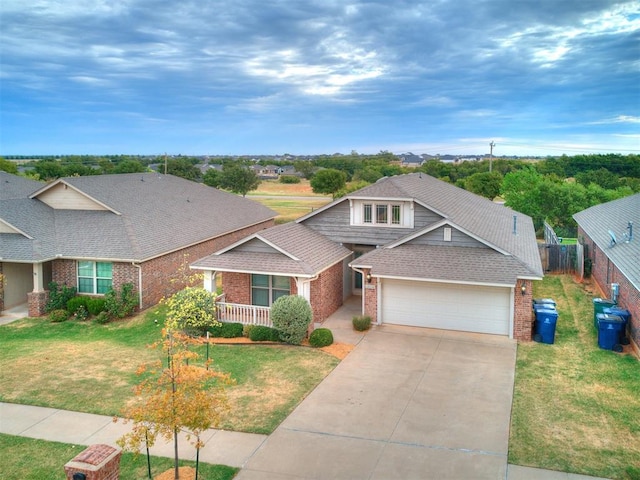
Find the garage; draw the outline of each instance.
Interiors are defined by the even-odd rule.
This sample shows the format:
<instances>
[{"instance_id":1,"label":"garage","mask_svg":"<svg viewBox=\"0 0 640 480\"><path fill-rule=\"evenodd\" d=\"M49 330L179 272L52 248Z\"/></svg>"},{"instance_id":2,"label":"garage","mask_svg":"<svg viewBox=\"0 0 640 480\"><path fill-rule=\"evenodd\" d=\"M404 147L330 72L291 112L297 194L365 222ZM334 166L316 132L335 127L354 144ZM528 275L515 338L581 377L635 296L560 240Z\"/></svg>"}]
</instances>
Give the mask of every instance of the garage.
<instances>
[{"instance_id":1,"label":"garage","mask_svg":"<svg viewBox=\"0 0 640 480\"><path fill-rule=\"evenodd\" d=\"M381 292L381 319L382 323L504 335L509 335L511 312L511 288L505 287L452 284L389 279L382 279Z\"/></svg>"}]
</instances>

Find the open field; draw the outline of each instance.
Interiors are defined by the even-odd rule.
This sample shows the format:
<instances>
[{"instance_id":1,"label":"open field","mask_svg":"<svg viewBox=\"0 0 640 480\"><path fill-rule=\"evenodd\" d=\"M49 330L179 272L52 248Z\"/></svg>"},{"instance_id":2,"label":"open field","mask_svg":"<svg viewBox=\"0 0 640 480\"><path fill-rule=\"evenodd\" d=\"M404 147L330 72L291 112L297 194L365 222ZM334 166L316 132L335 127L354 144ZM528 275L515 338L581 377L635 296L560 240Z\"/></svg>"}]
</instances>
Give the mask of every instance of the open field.
<instances>
[{"instance_id":1,"label":"open field","mask_svg":"<svg viewBox=\"0 0 640 480\"><path fill-rule=\"evenodd\" d=\"M160 338L160 327L153 322L164 323L163 308L156 308L130 319L106 325L73 321L54 324L45 319L25 319L0 327L0 336L3 340L3 347L0 351L0 401L28 404L106 415L118 415L133 396L133 388L141 379L134 373L140 364L154 360L161 353L145 347ZM338 363L338 359L319 350L303 347L252 345L217 345L209 348L216 369L230 373L237 383L226 390L231 409L222 426L227 430L270 433L295 407ZM204 358L206 347L200 346L200 351Z\"/></svg>"},{"instance_id":2,"label":"open field","mask_svg":"<svg viewBox=\"0 0 640 480\"><path fill-rule=\"evenodd\" d=\"M534 298L553 298L557 303L559 316L554 344L520 343L518 348L509 455L509 463L615 479L640 479L640 361L630 354L619 354L599 349L597 345L597 333L593 326L593 311L592 296L569 276L546 276L543 282L534 282Z\"/></svg>"}]
</instances>

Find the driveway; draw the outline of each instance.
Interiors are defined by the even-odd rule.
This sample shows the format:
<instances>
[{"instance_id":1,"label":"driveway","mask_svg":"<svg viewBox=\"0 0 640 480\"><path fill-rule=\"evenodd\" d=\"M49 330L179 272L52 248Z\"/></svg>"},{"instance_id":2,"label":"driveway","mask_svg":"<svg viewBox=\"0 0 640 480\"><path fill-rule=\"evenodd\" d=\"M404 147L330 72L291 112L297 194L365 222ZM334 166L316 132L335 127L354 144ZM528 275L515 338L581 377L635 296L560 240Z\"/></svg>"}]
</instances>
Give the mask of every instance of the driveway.
<instances>
[{"instance_id":1,"label":"driveway","mask_svg":"<svg viewBox=\"0 0 640 480\"><path fill-rule=\"evenodd\" d=\"M516 350L516 342L502 337L406 327L382 326L371 330L345 360L306 398L249 459L236 478L240 480L329 479L451 479L470 478L505 479L507 471L507 457Z\"/></svg>"}]
</instances>

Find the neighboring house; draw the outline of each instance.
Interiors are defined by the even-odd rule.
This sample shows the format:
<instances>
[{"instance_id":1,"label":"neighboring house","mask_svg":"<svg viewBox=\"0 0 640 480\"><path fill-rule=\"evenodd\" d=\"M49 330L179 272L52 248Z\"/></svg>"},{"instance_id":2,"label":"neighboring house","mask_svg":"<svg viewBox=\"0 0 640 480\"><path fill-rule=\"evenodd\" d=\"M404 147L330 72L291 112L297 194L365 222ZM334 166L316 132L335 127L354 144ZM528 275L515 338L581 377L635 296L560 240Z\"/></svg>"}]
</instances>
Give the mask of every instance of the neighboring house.
<instances>
[{"instance_id":1,"label":"neighboring house","mask_svg":"<svg viewBox=\"0 0 640 480\"><path fill-rule=\"evenodd\" d=\"M630 311L631 317L629 333L637 351L640 344L640 230L640 193L591 207L572 216L577 221L579 242L585 246L585 256L592 261L592 276L606 297L610 297L612 284L619 284L617 301L619 305Z\"/></svg>"},{"instance_id":2,"label":"neighboring house","mask_svg":"<svg viewBox=\"0 0 640 480\"><path fill-rule=\"evenodd\" d=\"M186 276L191 273L187 264L213 251L225 247L248 235L273 225L275 212L251 200L177 177L155 173L145 173L61 178L47 185L0 171L0 270L6 277L4 309L28 302L30 316L42 315L48 296L47 287L50 281L76 287L81 294L102 295L111 288L118 288L125 283L133 283L138 294L140 308L146 308L183 287Z\"/></svg>"},{"instance_id":3,"label":"neighboring house","mask_svg":"<svg viewBox=\"0 0 640 480\"><path fill-rule=\"evenodd\" d=\"M400 161L400 165L404 167L412 167L416 168L424 164L424 159L420 156L410 153L406 153L408 154L403 154L399 156Z\"/></svg>"},{"instance_id":4,"label":"neighboring house","mask_svg":"<svg viewBox=\"0 0 640 480\"><path fill-rule=\"evenodd\" d=\"M212 291L216 272L222 272L223 291L230 310L244 304L247 315L258 317L280 294L295 293L302 295L310 301L316 323L321 322L351 295L362 295L362 313L372 316L373 322L428 327L505 335L522 340L531 340L531 281L542 279L543 275L533 224L531 218L427 175L416 173L387 178L337 200L297 220L295 224L278 226L258 233L192 264L192 268L208 271L204 285Z\"/></svg>"}]
</instances>

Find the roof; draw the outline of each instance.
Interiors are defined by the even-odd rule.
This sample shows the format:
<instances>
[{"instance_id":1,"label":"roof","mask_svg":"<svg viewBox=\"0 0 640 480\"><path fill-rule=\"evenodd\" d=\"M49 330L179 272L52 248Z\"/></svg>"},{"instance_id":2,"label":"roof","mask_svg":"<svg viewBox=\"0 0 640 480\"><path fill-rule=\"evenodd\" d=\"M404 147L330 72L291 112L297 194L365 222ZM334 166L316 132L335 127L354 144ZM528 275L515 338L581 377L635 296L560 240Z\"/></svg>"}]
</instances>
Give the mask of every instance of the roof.
<instances>
[{"instance_id":1,"label":"roof","mask_svg":"<svg viewBox=\"0 0 640 480\"><path fill-rule=\"evenodd\" d=\"M19 176L0 171L0 200L25 198L33 192L41 187L42 183Z\"/></svg>"},{"instance_id":2,"label":"roof","mask_svg":"<svg viewBox=\"0 0 640 480\"><path fill-rule=\"evenodd\" d=\"M640 290L640 193L594 206L573 215L577 223L632 284L636 289ZM632 240L628 241L628 225L630 221L635 229ZM613 232L617 242L612 247L609 229Z\"/></svg>"},{"instance_id":3,"label":"roof","mask_svg":"<svg viewBox=\"0 0 640 480\"><path fill-rule=\"evenodd\" d=\"M526 215L423 173L415 173L384 178L375 183L348 195L303 217L297 221L302 221L349 199L387 199L413 201L439 214L451 226L479 240L488 248L507 256L513 257L510 261L520 265L521 277L534 278L543 278L543 271L532 219ZM450 263L455 262L457 253L456 247L440 252L448 257ZM491 269L491 263L486 255L482 254L481 249L472 252L476 260L482 259L487 262L486 267ZM401 239L397 239L386 256L400 254L398 248L402 243ZM466 272L470 276L472 270L480 267L477 263L471 262L465 266ZM416 231L411 231L406 240L415 237ZM402 270L398 265L396 273L401 274ZM448 278L448 274L443 270L443 278ZM379 253L370 258L381 258ZM363 260L362 258L357 260L359 265ZM453 272L451 278L456 276Z\"/></svg>"},{"instance_id":4,"label":"roof","mask_svg":"<svg viewBox=\"0 0 640 480\"><path fill-rule=\"evenodd\" d=\"M338 262L343 260L351 255L351 251L303 225L295 223L288 223L269 228L254 234L233 245L195 262L190 266L195 269L250 273L258 273L291 276L313 277Z\"/></svg>"},{"instance_id":5,"label":"roof","mask_svg":"<svg viewBox=\"0 0 640 480\"><path fill-rule=\"evenodd\" d=\"M275 212L251 200L177 177L155 173L102 175L62 178L46 185L39 183L28 189L25 183L16 198L4 199L4 192L0 198L0 226L3 222L21 233L0 233L0 256L4 261L27 262L39 262L57 258L84 258L120 261L143 261L253 225L273 219ZM58 187L72 189L79 199L103 208L99 210L56 209L42 201ZM9 181L22 183L14 178Z\"/></svg>"}]
</instances>

